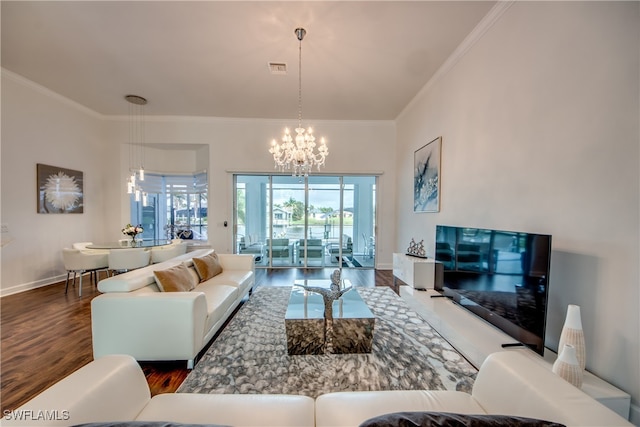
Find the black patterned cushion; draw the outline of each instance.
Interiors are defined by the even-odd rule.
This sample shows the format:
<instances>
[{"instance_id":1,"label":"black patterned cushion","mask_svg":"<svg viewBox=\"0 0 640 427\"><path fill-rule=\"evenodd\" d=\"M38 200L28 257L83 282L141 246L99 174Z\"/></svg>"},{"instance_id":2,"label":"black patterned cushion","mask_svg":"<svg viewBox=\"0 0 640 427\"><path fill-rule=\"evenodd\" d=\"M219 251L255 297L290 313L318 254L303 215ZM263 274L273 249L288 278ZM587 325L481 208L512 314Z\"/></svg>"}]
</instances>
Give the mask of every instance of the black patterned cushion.
<instances>
[{"instance_id":1,"label":"black patterned cushion","mask_svg":"<svg viewBox=\"0 0 640 427\"><path fill-rule=\"evenodd\" d=\"M441 412L398 412L375 417L361 423L359 427L564 427L563 425L553 422L522 417L503 415L472 415Z\"/></svg>"}]
</instances>

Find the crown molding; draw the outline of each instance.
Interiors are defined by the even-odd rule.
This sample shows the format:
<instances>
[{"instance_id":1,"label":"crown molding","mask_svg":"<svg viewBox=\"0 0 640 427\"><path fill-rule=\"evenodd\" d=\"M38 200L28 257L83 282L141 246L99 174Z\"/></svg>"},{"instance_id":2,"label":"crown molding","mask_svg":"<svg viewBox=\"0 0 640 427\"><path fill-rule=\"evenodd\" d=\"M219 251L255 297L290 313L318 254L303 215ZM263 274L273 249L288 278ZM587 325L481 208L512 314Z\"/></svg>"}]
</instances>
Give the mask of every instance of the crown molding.
<instances>
[{"instance_id":1,"label":"crown molding","mask_svg":"<svg viewBox=\"0 0 640 427\"><path fill-rule=\"evenodd\" d=\"M92 117L101 120L105 119L105 115L97 112L81 104L47 88L31 80L4 68L0 68L0 73L3 78L7 78L15 82L31 89L49 98L75 109Z\"/></svg>"},{"instance_id":2,"label":"crown molding","mask_svg":"<svg viewBox=\"0 0 640 427\"><path fill-rule=\"evenodd\" d=\"M460 44L428 81L404 108L396 118L396 121L402 117L424 94L452 69L498 20L517 0L499 0Z\"/></svg>"},{"instance_id":3,"label":"crown molding","mask_svg":"<svg viewBox=\"0 0 640 427\"><path fill-rule=\"evenodd\" d=\"M240 124L247 123L252 123L275 124L279 126L284 126L288 124L292 126L298 122L296 118L261 118L239 117L200 116L161 115L145 115L145 122L174 123L236 123ZM358 125L369 127L373 125L380 126L395 126L395 120L329 120L325 119L319 120L305 119L306 125L311 125L315 128L323 124L330 125L341 125L343 124L351 126ZM102 118L107 121L118 121L129 120L129 116L125 115L103 115Z\"/></svg>"}]
</instances>

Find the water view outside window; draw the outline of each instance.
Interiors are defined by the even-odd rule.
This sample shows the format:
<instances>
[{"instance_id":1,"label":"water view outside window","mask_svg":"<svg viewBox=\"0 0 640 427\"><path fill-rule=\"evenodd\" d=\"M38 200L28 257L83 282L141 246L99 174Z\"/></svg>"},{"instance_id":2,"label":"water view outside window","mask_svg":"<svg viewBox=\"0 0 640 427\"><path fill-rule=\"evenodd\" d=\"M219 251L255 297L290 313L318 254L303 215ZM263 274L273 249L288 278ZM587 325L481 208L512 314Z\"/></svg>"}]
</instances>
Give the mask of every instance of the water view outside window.
<instances>
[{"instance_id":1,"label":"water view outside window","mask_svg":"<svg viewBox=\"0 0 640 427\"><path fill-rule=\"evenodd\" d=\"M237 253L251 253L255 255L258 267L329 267L333 266L352 267L373 267L375 256L375 198L376 176L311 176L306 179L279 175L236 175L234 179L236 196L234 225Z\"/></svg>"}]
</instances>

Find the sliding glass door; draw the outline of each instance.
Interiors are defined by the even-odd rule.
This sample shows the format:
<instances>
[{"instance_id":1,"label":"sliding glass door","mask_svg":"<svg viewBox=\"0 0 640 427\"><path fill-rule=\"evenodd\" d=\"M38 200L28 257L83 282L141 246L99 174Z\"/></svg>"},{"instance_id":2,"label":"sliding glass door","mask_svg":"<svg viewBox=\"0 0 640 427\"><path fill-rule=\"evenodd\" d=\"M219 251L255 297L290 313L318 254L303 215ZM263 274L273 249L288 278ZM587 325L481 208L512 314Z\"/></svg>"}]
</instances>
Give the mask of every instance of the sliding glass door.
<instances>
[{"instance_id":1,"label":"sliding glass door","mask_svg":"<svg viewBox=\"0 0 640 427\"><path fill-rule=\"evenodd\" d=\"M271 202L268 208L270 212L270 237L265 242L266 257L270 261L272 266L294 266L298 264L298 243L305 238L305 181L295 177L289 176L271 176L270 197Z\"/></svg>"},{"instance_id":2,"label":"sliding glass door","mask_svg":"<svg viewBox=\"0 0 640 427\"><path fill-rule=\"evenodd\" d=\"M375 263L375 176L312 176L307 179L281 175L235 175L234 227L236 239L236 253L254 253L258 267L304 267L311 268L334 267L373 267Z\"/></svg>"},{"instance_id":3,"label":"sliding glass door","mask_svg":"<svg viewBox=\"0 0 640 427\"><path fill-rule=\"evenodd\" d=\"M344 235L351 237L353 254L352 261L354 266L371 267L375 267L376 223L376 177L368 176L345 176L343 180L345 191L345 210L344 208L345 220L350 222L345 228Z\"/></svg>"},{"instance_id":4,"label":"sliding glass door","mask_svg":"<svg viewBox=\"0 0 640 427\"><path fill-rule=\"evenodd\" d=\"M332 252L337 249L340 239L342 224L340 212L342 211L341 196L341 177L331 176L312 176L308 178L307 189L306 218L306 245L299 251L300 259L299 264L309 267L323 267L337 265L338 258L333 263Z\"/></svg>"}]
</instances>

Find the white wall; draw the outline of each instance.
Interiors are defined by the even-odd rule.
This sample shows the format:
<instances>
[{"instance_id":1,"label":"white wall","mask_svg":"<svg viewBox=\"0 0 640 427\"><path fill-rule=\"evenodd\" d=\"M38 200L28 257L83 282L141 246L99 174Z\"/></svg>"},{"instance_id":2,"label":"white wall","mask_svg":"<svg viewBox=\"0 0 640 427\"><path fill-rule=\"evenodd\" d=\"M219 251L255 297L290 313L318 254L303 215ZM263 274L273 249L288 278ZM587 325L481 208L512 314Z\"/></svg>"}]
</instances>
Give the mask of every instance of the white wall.
<instances>
[{"instance_id":1,"label":"white wall","mask_svg":"<svg viewBox=\"0 0 640 427\"><path fill-rule=\"evenodd\" d=\"M430 256L434 254L435 224L460 225L553 234L553 248L546 346L556 349L568 303L580 304L586 336L588 369L631 394L636 405L640 399L639 242L639 43L640 21L639 2L515 2L451 69L423 90L397 120L398 169L397 250L404 250L412 237L427 241ZM412 212L412 152L437 136L442 136L441 212L416 214Z\"/></svg>"},{"instance_id":2,"label":"white wall","mask_svg":"<svg viewBox=\"0 0 640 427\"><path fill-rule=\"evenodd\" d=\"M207 168L207 164L202 162L208 160L207 145L203 145L189 149L164 148L160 146L153 147L146 144L143 149L145 159L144 163L145 171L152 173L183 174L193 174ZM126 149L127 143L121 148ZM125 152L125 157L129 154Z\"/></svg>"},{"instance_id":3,"label":"white wall","mask_svg":"<svg viewBox=\"0 0 640 427\"><path fill-rule=\"evenodd\" d=\"M2 148L1 188L2 194L1 223L8 226L11 242L2 247L1 287L3 294L36 287L66 277L62 262L61 249L79 241L101 241L105 236L104 224L107 206L102 196L105 183L109 178L106 173L108 165L118 160L106 148L103 142L103 121L95 114L15 75L2 70ZM36 163L42 163L82 171L84 184L84 214L37 214Z\"/></svg>"},{"instance_id":4,"label":"white wall","mask_svg":"<svg viewBox=\"0 0 640 427\"><path fill-rule=\"evenodd\" d=\"M148 144L203 144L208 147L209 197L209 243L219 252L229 252L233 250L232 220L233 202L232 179L233 172L256 172L271 173L275 171L272 158L268 151L271 139L280 137L284 126L290 126L293 121L204 118L163 117L147 117L146 140ZM321 173L382 173L379 182L378 196L383 200L392 199L395 186L395 123L388 121L350 121L312 122L316 135L327 137L330 154ZM380 248L377 259L380 266L390 268L395 229L394 208L391 204L381 202L378 216ZM117 192L109 204L120 205L120 222L128 217L128 201L125 193ZM128 137L127 126L110 126L110 143L119 143ZM116 229L118 224L112 220L109 227ZM125 177L122 172L121 187L125 185ZM165 156L172 156L174 152L168 150ZM225 220L229 226L223 226Z\"/></svg>"},{"instance_id":5,"label":"white wall","mask_svg":"<svg viewBox=\"0 0 640 427\"><path fill-rule=\"evenodd\" d=\"M105 117L77 105L24 79L2 70L2 224L7 224L15 240L1 249L2 263L0 291L3 295L59 281L66 275L61 257L61 249L77 241L111 241L121 237L120 228L129 221L129 199L125 191L129 165L129 134L127 117ZM270 141L294 121L248 120L204 118L147 117L146 140L147 144L183 144L186 149L158 150L149 148L147 169L175 167L176 172L195 167L197 171L207 166L209 173L209 243L220 252L232 252L232 172L273 172L273 162L268 151ZM346 122L334 121L313 123L319 135L327 137L330 153L324 173L381 173L378 194L384 201L392 197L395 186L395 124L391 122ZM73 215L36 214L35 163L43 163L84 171L85 213ZM378 215L379 231L379 264L390 266L394 234L395 212L392 204L382 203Z\"/></svg>"}]
</instances>

